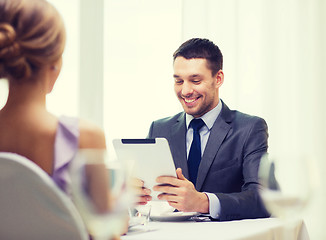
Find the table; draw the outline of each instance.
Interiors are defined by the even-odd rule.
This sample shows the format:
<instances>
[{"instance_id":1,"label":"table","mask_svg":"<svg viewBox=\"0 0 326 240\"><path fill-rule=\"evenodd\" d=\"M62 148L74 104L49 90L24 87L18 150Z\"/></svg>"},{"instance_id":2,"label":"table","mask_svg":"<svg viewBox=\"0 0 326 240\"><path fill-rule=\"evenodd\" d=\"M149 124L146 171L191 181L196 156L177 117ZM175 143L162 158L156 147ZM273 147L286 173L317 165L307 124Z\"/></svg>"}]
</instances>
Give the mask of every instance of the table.
<instances>
[{"instance_id":1,"label":"table","mask_svg":"<svg viewBox=\"0 0 326 240\"><path fill-rule=\"evenodd\" d=\"M292 221L292 225L285 228L285 223L281 220L276 218L267 218L263 219L252 219L236 221L220 222L215 221L203 222L190 221L178 222L158 222L152 221L146 226L136 226L130 229L127 235L121 237L122 240L173 240L175 239L180 240L184 239L189 240L211 240L209 239L225 240L291 240L291 238L283 236L283 230L292 235L292 240L309 240L309 236L303 220L298 220Z\"/></svg>"}]
</instances>

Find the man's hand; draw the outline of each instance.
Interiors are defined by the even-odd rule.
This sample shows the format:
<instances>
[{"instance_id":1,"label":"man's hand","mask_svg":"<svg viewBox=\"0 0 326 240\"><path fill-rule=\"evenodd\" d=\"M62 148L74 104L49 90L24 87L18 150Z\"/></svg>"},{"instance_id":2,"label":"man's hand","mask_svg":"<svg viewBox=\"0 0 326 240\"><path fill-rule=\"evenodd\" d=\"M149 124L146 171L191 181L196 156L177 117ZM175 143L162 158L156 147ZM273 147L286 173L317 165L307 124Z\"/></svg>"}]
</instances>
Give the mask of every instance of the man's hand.
<instances>
[{"instance_id":1,"label":"man's hand","mask_svg":"<svg viewBox=\"0 0 326 240\"><path fill-rule=\"evenodd\" d=\"M158 177L156 181L160 184L153 187L154 190L157 191L164 192L158 196L159 199L168 201L169 205L175 208L180 211L189 212L194 212L209 213L209 202L208 198L205 193L198 192L195 188L193 184L183 176L181 167L176 170L177 178L173 177L163 176Z\"/></svg>"},{"instance_id":2,"label":"man's hand","mask_svg":"<svg viewBox=\"0 0 326 240\"><path fill-rule=\"evenodd\" d=\"M133 181L133 185L136 197L136 204L139 205L146 205L148 201L151 201L152 199L151 195L150 197L151 191L151 190L147 188L144 187L144 183L142 180L138 179L134 179Z\"/></svg>"}]
</instances>

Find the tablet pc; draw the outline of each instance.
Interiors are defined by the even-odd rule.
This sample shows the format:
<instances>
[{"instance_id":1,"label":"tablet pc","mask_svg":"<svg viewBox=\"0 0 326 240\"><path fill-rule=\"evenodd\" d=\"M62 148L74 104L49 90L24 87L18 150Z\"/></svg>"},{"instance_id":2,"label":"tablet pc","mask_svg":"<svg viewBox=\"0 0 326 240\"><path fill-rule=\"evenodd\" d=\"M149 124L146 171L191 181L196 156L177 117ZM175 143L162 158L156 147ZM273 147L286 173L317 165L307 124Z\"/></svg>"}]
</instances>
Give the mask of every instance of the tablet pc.
<instances>
[{"instance_id":1,"label":"tablet pc","mask_svg":"<svg viewBox=\"0 0 326 240\"><path fill-rule=\"evenodd\" d=\"M172 176L176 177L176 171L174 163L168 142L165 138L157 138L153 139L113 139L113 145L118 159L125 162L130 161L133 163L133 175L138 178L144 181L144 187L151 189L152 193L153 200L158 200L156 196L160 193L153 190L153 186L157 185L156 178L159 176Z\"/></svg>"}]
</instances>

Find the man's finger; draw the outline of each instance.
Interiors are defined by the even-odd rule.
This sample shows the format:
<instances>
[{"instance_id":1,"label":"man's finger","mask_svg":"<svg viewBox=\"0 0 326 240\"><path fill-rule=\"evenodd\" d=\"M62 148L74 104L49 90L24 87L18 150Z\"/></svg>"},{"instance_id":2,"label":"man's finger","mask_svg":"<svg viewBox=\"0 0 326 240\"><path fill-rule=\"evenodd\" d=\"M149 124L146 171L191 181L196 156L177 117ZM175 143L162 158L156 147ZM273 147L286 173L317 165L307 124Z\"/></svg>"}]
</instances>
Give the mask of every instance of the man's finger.
<instances>
[{"instance_id":1,"label":"man's finger","mask_svg":"<svg viewBox=\"0 0 326 240\"><path fill-rule=\"evenodd\" d=\"M180 179L176 178L177 177L165 176L161 176L156 178L156 182L160 184L167 184L167 185L169 184L175 186L179 186L180 182Z\"/></svg>"},{"instance_id":2,"label":"man's finger","mask_svg":"<svg viewBox=\"0 0 326 240\"><path fill-rule=\"evenodd\" d=\"M139 196L137 200L137 204L140 205L146 205L148 201L151 201L152 199L152 197L150 196Z\"/></svg>"},{"instance_id":3,"label":"man's finger","mask_svg":"<svg viewBox=\"0 0 326 240\"><path fill-rule=\"evenodd\" d=\"M163 193L177 195L178 193L178 188L170 185L169 186L163 185L165 186L159 185L157 185L153 187L153 189L154 191L163 192Z\"/></svg>"},{"instance_id":4,"label":"man's finger","mask_svg":"<svg viewBox=\"0 0 326 240\"><path fill-rule=\"evenodd\" d=\"M181 168L177 168L176 172L177 176L178 179L182 180L186 180L186 179L182 173L182 169Z\"/></svg>"},{"instance_id":5,"label":"man's finger","mask_svg":"<svg viewBox=\"0 0 326 240\"><path fill-rule=\"evenodd\" d=\"M179 201L179 197L177 195L171 194L161 193L163 194L159 194L158 197L160 200L165 200L169 202L177 202Z\"/></svg>"}]
</instances>

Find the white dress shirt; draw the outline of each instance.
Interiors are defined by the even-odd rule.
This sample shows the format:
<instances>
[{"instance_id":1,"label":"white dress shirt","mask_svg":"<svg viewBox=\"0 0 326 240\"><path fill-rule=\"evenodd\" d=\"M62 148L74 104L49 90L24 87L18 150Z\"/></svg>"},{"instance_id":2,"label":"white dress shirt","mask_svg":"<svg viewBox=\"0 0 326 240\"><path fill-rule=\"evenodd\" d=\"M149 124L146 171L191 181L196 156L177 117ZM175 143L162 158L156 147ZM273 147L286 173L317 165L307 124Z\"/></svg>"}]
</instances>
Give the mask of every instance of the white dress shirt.
<instances>
[{"instance_id":1,"label":"white dress shirt","mask_svg":"<svg viewBox=\"0 0 326 240\"><path fill-rule=\"evenodd\" d=\"M205 124L199 131L200 135L201 143L201 155L202 157L204 152L210 133L211 129L220 113L222 108L222 103L219 99L219 102L217 106L213 109L205 114L201 117ZM209 215L213 218L218 218L219 215L221 210L220 202L218 198L215 194L211 193L204 192L207 196L209 200ZM188 114L186 114L186 121L187 131L186 136L187 158L188 158L189 153L191 145L193 138L193 129L189 127L191 121L194 117Z\"/></svg>"}]
</instances>

